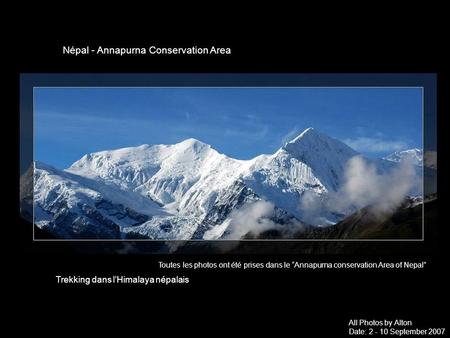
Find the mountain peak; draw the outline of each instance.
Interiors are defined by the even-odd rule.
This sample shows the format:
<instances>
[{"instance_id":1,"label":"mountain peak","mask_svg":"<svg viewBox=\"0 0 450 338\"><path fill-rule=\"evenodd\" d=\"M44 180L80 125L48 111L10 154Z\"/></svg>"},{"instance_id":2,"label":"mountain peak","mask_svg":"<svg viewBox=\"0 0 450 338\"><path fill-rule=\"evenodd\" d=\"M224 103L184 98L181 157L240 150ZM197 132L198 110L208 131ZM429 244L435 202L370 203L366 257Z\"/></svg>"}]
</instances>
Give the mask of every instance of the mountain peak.
<instances>
[{"instance_id":1,"label":"mountain peak","mask_svg":"<svg viewBox=\"0 0 450 338\"><path fill-rule=\"evenodd\" d=\"M290 141L287 142L286 145L289 144L296 143L301 140L306 138L310 138L319 137L320 135L320 133L318 131L311 127L310 127L306 129L300 134Z\"/></svg>"},{"instance_id":2,"label":"mountain peak","mask_svg":"<svg viewBox=\"0 0 450 338\"><path fill-rule=\"evenodd\" d=\"M342 142L318 131L313 128L306 128L302 133L286 144L280 149L279 154L286 154L306 164L312 169L317 177L321 177L321 180L334 189L341 183L336 177L343 177L344 164L352 157L358 155L357 152Z\"/></svg>"},{"instance_id":3,"label":"mountain peak","mask_svg":"<svg viewBox=\"0 0 450 338\"><path fill-rule=\"evenodd\" d=\"M412 148L412 149L403 150L401 151L397 151L383 158L383 159L394 162L400 162L407 159L408 160L412 161L415 165L422 166L423 164L423 151L420 149L416 148Z\"/></svg>"},{"instance_id":4,"label":"mountain peak","mask_svg":"<svg viewBox=\"0 0 450 338\"><path fill-rule=\"evenodd\" d=\"M312 127L309 127L296 137L290 141L285 144L281 149L295 156L300 154L314 152L323 152L324 156L326 156L331 152L344 152L352 156L357 155L357 152L340 141L320 132Z\"/></svg>"},{"instance_id":5,"label":"mountain peak","mask_svg":"<svg viewBox=\"0 0 450 338\"><path fill-rule=\"evenodd\" d=\"M194 138L189 138L177 143L179 144L188 145L186 146L202 145L206 145L206 144Z\"/></svg>"},{"instance_id":6,"label":"mountain peak","mask_svg":"<svg viewBox=\"0 0 450 338\"><path fill-rule=\"evenodd\" d=\"M188 150L196 152L206 151L212 147L210 145L198 140L194 138L188 138L174 145L175 149L183 150L184 151Z\"/></svg>"}]
</instances>

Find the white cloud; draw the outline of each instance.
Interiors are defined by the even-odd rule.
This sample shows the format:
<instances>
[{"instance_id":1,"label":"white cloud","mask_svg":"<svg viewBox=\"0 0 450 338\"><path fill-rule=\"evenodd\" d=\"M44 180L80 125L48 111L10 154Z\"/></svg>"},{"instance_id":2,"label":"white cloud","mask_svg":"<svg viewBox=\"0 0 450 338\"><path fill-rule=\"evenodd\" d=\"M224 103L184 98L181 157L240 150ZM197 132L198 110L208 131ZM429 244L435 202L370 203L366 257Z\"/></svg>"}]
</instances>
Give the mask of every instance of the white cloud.
<instances>
[{"instance_id":1,"label":"white cloud","mask_svg":"<svg viewBox=\"0 0 450 338\"><path fill-rule=\"evenodd\" d=\"M240 209L233 211L230 216L230 233L226 239L240 239L245 235L250 232L256 235L266 230L276 227L276 224L269 218L273 216L275 208L272 203L262 200L249 204Z\"/></svg>"},{"instance_id":2,"label":"white cloud","mask_svg":"<svg viewBox=\"0 0 450 338\"><path fill-rule=\"evenodd\" d=\"M312 191L306 190L302 196L300 203L299 209L302 213L302 220L310 224L318 225L327 224L326 219L324 216L327 210L320 197L318 196Z\"/></svg>"},{"instance_id":3,"label":"white cloud","mask_svg":"<svg viewBox=\"0 0 450 338\"><path fill-rule=\"evenodd\" d=\"M377 137L373 138L369 137L359 137L354 139L346 139L342 141L346 144L357 151L362 152L376 153L383 152L392 152L407 149L408 145L404 142L400 141L395 141L385 140L381 138Z\"/></svg>"},{"instance_id":4,"label":"white cloud","mask_svg":"<svg viewBox=\"0 0 450 338\"><path fill-rule=\"evenodd\" d=\"M300 129L296 126L294 126L291 130L282 137L281 142L281 146L283 146L288 142L290 141L300 134Z\"/></svg>"},{"instance_id":5,"label":"white cloud","mask_svg":"<svg viewBox=\"0 0 450 338\"><path fill-rule=\"evenodd\" d=\"M408 159L401 162L395 167L388 171L381 173L378 172L375 166L367 162L360 156L355 156L348 161L345 168L345 179L344 183L337 192L332 193L323 200L311 191L305 193L302 198L299 208L302 213L302 220L314 225L321 224L325 224L324 216L329 212L344 214L350 214L356 210L370 205L377 214L382 214L391 212L401 204L406 196L412 192L420 190L421 180L417 174L415 164Z\"/></svg>"},{"instance_id":6,"label":"white cloud","mask_svg":"<svg viewBox=\"0 0 450 338\"><path fill-rule=\"evenodd\" d=\"M377 172L376 167L368 163L360 156L355 156L348 161L347 167L345 173L346 181L342 188L333 196L329 200L329 207L335 211L344 212L348 208L353 206L359 208L369 205L373 205L378 211L386 212L394 209L402 202L404 198L413 188L418 187L419 183L414 164L408 159L403 161L389 172L381 174Z\"/></svg>"}]
</instances>

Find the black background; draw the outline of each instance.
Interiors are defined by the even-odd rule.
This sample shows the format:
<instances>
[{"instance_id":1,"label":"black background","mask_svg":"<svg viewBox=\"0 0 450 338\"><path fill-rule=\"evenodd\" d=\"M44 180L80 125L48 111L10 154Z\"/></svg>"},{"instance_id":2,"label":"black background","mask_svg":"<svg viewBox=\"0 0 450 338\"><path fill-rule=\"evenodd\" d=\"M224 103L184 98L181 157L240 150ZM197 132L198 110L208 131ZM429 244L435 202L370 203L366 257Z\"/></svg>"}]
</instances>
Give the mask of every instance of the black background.
<instances>
[{"instance_id":1,"label":"black background","mask_svg":"<svg viewBox=\"0 0 450 338\"><path fill-rule=\"evenodd\" d=\"M326 272L266 271L225 272L221 271L172 272L191 277L190 285L145 287L133 286L99 286L89 287L56 285L55 275L127 274L132 275L170 275L165 271L157 271L157 261L208 260L278 261L285 260L377 260L377 257L357 257L211 256L153 256L81 255L60 244L42 246L32 242L32 225L20 219L18 210L19 166L18 145L12 146L13 140L18 141L18 135L6 146L11 152L8 177L11 220L3 226L13 230L14 234L3 237L10 248L5 257L11 273L3 277L10 281L15 313L21 317L25 314L38 320L33 327L52 331L57 323L64 325L63 330L81 330L80 323L96 323L119 331L143 327L149 336L157 326L168 334L175 328L202 331L207 322L216 327L209 334L225 333L244 334L245 328L283 336L286 329L293 329L299 334L309 330L308 336L327 334L342 336L346 334L348 320L354 318L381 319L411 319L419 327L446 326L444 306L448 296L448 273L446 225L445 217L439 217L439 240L428 253L418 256L382 256L383 260L428 260L426 269L420 272L398 271L332 271ZM370 18L363 14L344 16L332 15L324 17L320 12L299 11L297 17L286 19L291 25L282 26L272 18L237 29L233 16L219 23L223 32L214 31L204 18L195 21L202 24L192 33L187 22L174 29L174 16L161 25L147 25L157 13L149 12L147 18L135 19L143 24L133 30L116 17L107 17L114 25L100 25L93 30L85 17L36 22L17 36L11 36L5 51L11 58L7 71L10 77L5 81L9 110L2 113L12 119L7 129L18 131L19 93L19 73L36 72L74 73L131 72L247 73L382 72L434 72L438 74L439 172L447 172L447 166L443 159L447 151L441 136L445 134L445 115L448 111L449 75L444 26L438 18L439 10L412 15L403 11L377 13ZM232 56L62 56L62 45L84 46L89 44L107 46L223 46L232 48ZM445 210L443 188L445 175L439 175L439 210ZM15 329L25 329L27 320ZM18 23L30 20L24 17Z\"/></svg>"}]
</instances>

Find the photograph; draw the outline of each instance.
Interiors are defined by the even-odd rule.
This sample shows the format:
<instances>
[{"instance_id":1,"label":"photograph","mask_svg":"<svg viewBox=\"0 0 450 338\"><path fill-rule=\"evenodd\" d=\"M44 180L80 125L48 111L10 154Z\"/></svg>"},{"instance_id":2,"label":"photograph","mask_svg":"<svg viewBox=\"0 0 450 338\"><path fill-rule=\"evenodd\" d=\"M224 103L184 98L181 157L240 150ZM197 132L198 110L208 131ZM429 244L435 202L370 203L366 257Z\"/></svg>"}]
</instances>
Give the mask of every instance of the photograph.
<instances>
[{"instance_id":1,"label":"photograph","mask_svg":"<svg viewBox=\"0 0 450 338\"><path fill-rule=\"evenodd\" d=\"M33 205L32 216L40 238L67 239L195 241L238 240L350 240L395 239L419 240L423 239L423 203L434 198L433 193L423 193L424 166L433 175L433 155L423 153L423 88L419 87L35 87L33 91L34 165L24 176L33 177Z\"/></svg>"}]
</instances>

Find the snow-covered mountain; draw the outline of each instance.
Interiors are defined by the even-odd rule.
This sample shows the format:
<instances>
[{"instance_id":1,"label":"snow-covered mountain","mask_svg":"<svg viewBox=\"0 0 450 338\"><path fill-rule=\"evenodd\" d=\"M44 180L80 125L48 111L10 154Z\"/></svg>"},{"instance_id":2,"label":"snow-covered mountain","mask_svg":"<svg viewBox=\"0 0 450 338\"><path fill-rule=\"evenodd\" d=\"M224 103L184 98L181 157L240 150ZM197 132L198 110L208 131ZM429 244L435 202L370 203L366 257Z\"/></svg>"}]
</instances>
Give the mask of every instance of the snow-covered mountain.
<instances>
[{"instance_id":1,"label":"snow-covered mountain","mask_svg":"<svg viewBox=\"0 0 450 338\"><path fill-rule=\"evenodd\" d=\"M301 219L299 208L299 200L306 191L312 192L319 197L324 197L328 192L337 190L343 182L344 177L343 172L347 161L358 153L340 141L331 138L311 128L309 128L291 141L287 143L271 156L263 155L254 159L254 164L243 175L244 183L265 200L275 201L276 205L290 212Z\"/></svg>"},{"instance_id":2,"label":"snow-covered mountain","mask_svg":"<svg viewBox=\"0 0 450 338\"><path fill-rule=\"evenodd\" d=\"M34 205L35 222L39 227L44 228L60 237L81 238L85 237L104 238L121 238L121 229L146 221L155 215L167 215L163 208L150 199L131 191L123 190L112 184L104 184L92 179L56 169L41 163L35 162Z\"/></svg>"},{"instance_id":3,"label":"snow-covered mountain","mask_svg":"<svg viewBox=\"0 0 450 338\"><path fill-rule=\"evenodd\" d=\"M344 170L349 159L359 154L343 143L323 134L312 128L308 128L273 154L261 155L249 160L237 160L220 153L210 146L195 139L189 139L173 145L149 145L98 152L86 155L64 170L59 170L41 163L35 163L34 199L35 203L35 224L61 237L118 238L129 238L140 237L156 239L207 239L230 238L228 226L238 210L245 210L246 206L261 200L271 202L264 212L272 221L285 226L304 224L299 204L303 195L308 192L320 199L326 199L330 193L338 191L345 179ZM387 171L396 164L393 160L367 160L381 172ZM324 216L330 222L337 222L340 216L327 212Z\"/></svg>"},{"instance_id":4,"label":"snow-covered mountain","mask_svg":"<svg viewBox=\"0 0 450 338\"><path fill-rule=\"evenodd\" d=\"M423 166L423 152L421 149L413 148L415 149L411 149L400 151L395 152L385 157L384 159L398 163L403 160L409 160L414 164L418 166Z\"/></svg>"}]
</instances>

